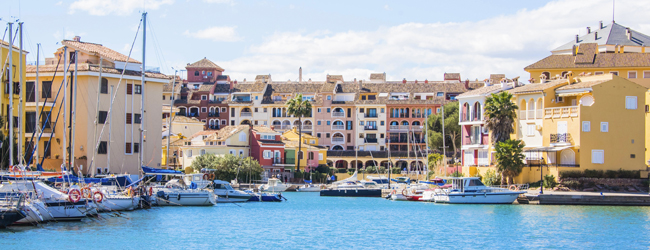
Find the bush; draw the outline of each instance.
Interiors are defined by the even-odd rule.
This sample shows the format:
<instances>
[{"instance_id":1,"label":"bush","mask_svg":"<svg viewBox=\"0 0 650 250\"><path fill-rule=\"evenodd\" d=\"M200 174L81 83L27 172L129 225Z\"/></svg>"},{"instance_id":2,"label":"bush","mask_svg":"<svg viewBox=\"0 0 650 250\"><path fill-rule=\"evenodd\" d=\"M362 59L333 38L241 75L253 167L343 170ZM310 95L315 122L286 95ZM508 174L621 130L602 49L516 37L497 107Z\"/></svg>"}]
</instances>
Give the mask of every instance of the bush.
<instances>
[{"instance_id":1,"label":"bush","mask_svg":"<svg viewBox=\"0 0 650 250\"><path fill-rule=\"evenodd\" d=\"M321 173L330 173L329 170L330 170L329 166L325 165L326 164L322 164L318 166L315 170L316 172Z\"/></svg>"},{"instance_id":2,"label":"bush","mask_svg":"<svg viewBox=\"0 0 650 250\"><path fill-rule=\"evenodd\" d=\"M577 181L571 180L573 181L566 181L562 183L565 186L569 188L574 190L583 188L582 187L582 184L578 181Z\"/></svg>"},{"instance_id":3,"label":"bush","mask_svg":"<svg viewBox=\"0 0 650 250\"><path fill-rule=\"evenodd\" d=\"M392 167L391 169L391 173L394 174L399 174L401 173L401 169L396 167Z\"/></svg>"},{"instance_id":4,"label":"bush","mask_svg":"<svg viewBox=\"0 0 650 250\"><path fill-rule=\"evenodd\" d=\"M457 171L453 172L455 173L452 173L451 177L464 177L464 174Z\"/></svg>"},{"instance_id":5,"label":"bush","mask_svg":"<svg viewBox=\"0 0 650 250\"><path fill-rule=\"evenodd\" d=\"M295 171L294 174L294 179L303 179L304 177L304 172L300 171Z\"/></svg>"},{"instance_id":6,"label":"bush","mask_svg":"<svg viewBox=\"0 0 650 250\"><path fill-rule=\"evenodd\" d=\"M347 169L341 168L342 169L337 169L337 173L347 173Z\"/></svg>"},{"instance_id":7,"label":"bush","mask_svg":"<svg viewBox=\"0 0 650 250\"><path fill-rule=\"evenodd\" d=\"M554 176L552 175L545 175L544 177L543 184L545 188L554 188L558 183L556 181Z\"/></svg>"},{"instance_id":8,"label":"bush","mask_svg":"<svg viewBox=\"0 0 650 250\"><path fill-rule=\"evenodd\" d=\"M486 186L493 186L500 185L501 175L495 171L488 169L483 176L482 181Z\"/></svg>"},{"instance_id":9,"label":"bush","mask_svg":"<svg viewBox=\"0 0 650 250\"><path fill-rule=\"evenodd\" d=\"M590 178L623 178L636 179L640 178L640 174L639 170L621 170L623 169L615 170L609 170L605 171L601 170L591 170L587 169L583 171L564 171L559 174L560 178L583 178L581 177Z\"/></svg>"},{"instance_id":10,"label":"bush","mask_svg":"<svg viewBox=\"0 0 650 250\"><path fill-rule=\"evenodd\" d=\"M380 172L378 173L385 174L386 172L386 167L380 166L378 170Z\"/></svg>"}]
</instances>

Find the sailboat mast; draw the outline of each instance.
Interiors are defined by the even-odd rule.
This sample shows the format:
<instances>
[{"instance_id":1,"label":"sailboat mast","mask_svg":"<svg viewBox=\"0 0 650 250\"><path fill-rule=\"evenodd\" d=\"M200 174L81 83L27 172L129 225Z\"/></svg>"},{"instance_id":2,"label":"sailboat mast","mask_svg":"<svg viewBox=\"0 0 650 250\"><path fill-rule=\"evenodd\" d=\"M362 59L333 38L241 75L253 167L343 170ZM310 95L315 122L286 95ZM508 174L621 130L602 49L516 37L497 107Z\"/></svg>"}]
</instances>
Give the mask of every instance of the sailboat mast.
<instances>
[{"instance_id":1,"label":"sailboat mast","mask_svg":"<svg viewBox=\"0 0 650 250\"><path fill-rule=\"evenodd\" d=\"M9 167L12 167L14 163L14 152L13 145L14 147L13 118L13 109L14 105L13 100L14 87L13 80L13 61L12 57L13 53L13 23L9 21L8 25L9 35L9 47L8 60L9 64L8 71L9 98L9 104L8 102L9 110L8 118L9 128Z\"/></svg>"},{"instance_id":2,"label":"sailboat mast","mask_svg":"<svg viewBox=\"0 0 650 250\"><path fill-rule=\"evenodd\" d=\"M107 167L109 171L107 172L110 172L110 165L111 147L112 121L112 112L109 112L108 117L109 128L107 144ZM110 96L112 97L114 93L114 87L112 84L110 87Z\"/></svg>"},{"instance_id":3,"label":"sailboat mast","mask_svg":"<svg viewBox=\"0 0 650 250\"><path fill-rule=\"evenodd\" d=\"M74 54L75 63L74 76L73 84L74 84L73 102L71 114L72 118L71 129L71 144L70 148L71 152L70 151L71 157L71 168L74 168L75 164L75 140L76 118L77 95L78 83L77 79L78 65L78 50L75 49Z\"/></svg>"},{"instance_id":4,"label":"sailboat mast","mask_svg":"<svg viewBox=\"0 0 650 250\"><path fill-rule=\"evenodd\" d=\"M145 75L146 69L145 71L146 49L146 17L147 13L145 11L142 15L143 29L143 38L142 43L143 41L142 54L142 63L141 86L141 93L140 122L140 128L139 151L139 161L140 167L144 166L144 160L143 156L144 152L144 121L145 111L144 107L145 103Z\"/></svg>"},{"instance_id":5,"label":"sailboat mast","mask_svg":"<svg viewBox=\"0 0 650 250\"><path fill-rule=\"evenodd\" d=\"M23 106L24 84L23 79L24 81L23 74L23 58L22 54L23 48L23 39L22 28L23 22L18 22L19 32L19 75L18 73L19 81L19 95L18 118L18 154L19 158L18 161L20 166L24 166L24 154L25 150L23 148L23 143L24 137L23 133L25 128L25 122L23 112Z\"/></svg>"},{"instance_id":6,"label":"sailboat mast","mask_svg":"<svg viewBox=\"0 0 650 250\"><path fill-rule=\"evenodd\" d=\"M443 151L443 165L445 173L445 177L447 174L447 167L446 152L445 133L445 125L444 118L445 120L444 107L444 101L441 109L442 111L442 133Z\"/></svg>"},{"instance_id":7,"label":"sailboat mast","mask_svg":"<svg viewBox=\"0 0 650 250\"><path fill-rule=\"evenodd\" d=\"M98 81L97 88L97 100L96 105L94 126L93 143L101 143L101 140L98 140L97 135L97 127L99 123L100 98L101 94L102 74L102 69L103 57L100 56L99 65ZM95 170L96 169L98 168L94 162L97 151L98 150L94 150L88 170L92 178L92 176L94 176L97 171L93 171L93 166Z\"/></svg>"},{"instance_id":8,"label":"sailboat mast","mask_svg":"<svg viewBox=\"0 0 650 250\"><path fill-rule=\"evenodd\" d=\"M41 44L37 43L36 77L34 85L34 98L36 106L36 114L35 127L37 134L42 133L42 128L40 123L41 117L41 112L39 108L39 98L40 100L39 91L39 70L40 48ZM33 158L34 165L38 170L39 148L39 143L40 139L37 139L35 143L34 157Z\"/></svg>"},{"instance_id":9,"label":"sailboat mast","mask_svg":"<svg viewBox=\"0 0 650 250\"><path fill-rule=\"evenodd\" d=\"M62 138L63 144L62 142L63 148L62 157L63 161L62 166L62 171L67 171L67 134L67 118L66 120L68 106L67 101L67 72L69 68L67 65L67 46L64 46L63 55L64 59L63 88L64 88L62 101L64 105L63 116L63 134Z\"/></svg>"},{"instance_id":10,"label":"sailboat mast","mask_svg":"<svg viewBox=\"0 0 650 250\"><path fill-rule=\"evenodd\" d=\"M172 129L172 121L173 117L172 117L174 98L174 93L176 76L177 70L175 70L175 72L171 90L172 94L170 100L170 110L168 120L168 130L166 148L166 165L168 168L171 161L170 160L169 150L170 144L170 140Z\"/></svg>"}]
</instances>

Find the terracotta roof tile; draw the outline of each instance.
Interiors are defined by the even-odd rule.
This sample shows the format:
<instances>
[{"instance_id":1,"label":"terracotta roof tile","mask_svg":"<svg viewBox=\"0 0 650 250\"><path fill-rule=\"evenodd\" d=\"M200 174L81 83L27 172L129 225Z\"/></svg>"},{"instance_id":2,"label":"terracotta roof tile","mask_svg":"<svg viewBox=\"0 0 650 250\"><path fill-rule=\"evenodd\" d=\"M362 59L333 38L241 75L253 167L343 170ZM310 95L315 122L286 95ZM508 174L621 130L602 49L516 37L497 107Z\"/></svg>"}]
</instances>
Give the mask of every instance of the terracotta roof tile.
<instances>
[{"instance_id":1,"label":"terracotta roof tile","mask_svg":"<svg viewBox=\"0 0 650 250\"><path fill-rule=\"evenodd\" d=\"M200 60L191 64L187 65L186 68L213 68L218 70L219 71L226 71L221 67L219 66L215 63L206 58L204 58Z\"/></svg>"},{"instance_id":2,"label":"terracotta roof tile","mask_svg":"<svg viewBox=\"0 0 650 250\"><path fill-rule=\"evenodd\" d=\"M215 131L216 130L210 131L214 133L215 134L211 134L206 140L215 141L213 140L221 141L225 140L231 136L243 130L244 130L248 129L249 125L238 125L236 126L227 126Z\"/></svg>"},{"instance_id":3,"label":"terracotta roof tile","mask_svg":"<svg viewBox=\"0 0 650 250\"><path fill-rule=\"evenodd\" d=\"M650 67L650 53L597 53L592 63L584 63L585 60L578 60L583 63L576 63L576 56L570 55L551 55L526 67L525 70L538 69L565 69L569 70L583 68L607 68L630 67ZM572 70L576 73L580 72L577 70Z\"/></svg>"},{"instance_id":4,"label":"terracotta roof tile","mask_svg":"<svg viewBox=\"0 0 650 250\"><path fill-rule=\"evenodd\" d=\"M84 51L88 53L97 55L111 60L124 62L135 63L141 64L141 62L127 56L111 49L100 44L85 42L70 40L63 40L62 43L65 47L66 46Z\"/></svg>"},{"instance_id":5,"label":"terracotta roof tile","mask_svg":"<svg viewBox=\"0 0 650 250\"><path fill-rule=\"evenodd\" d=\"M63 72L64 68L62 64L57 69L56 64L51 65L42 65L38 66L40 72L54 72L55 70L58 72ZM79 71L86 71L99 72L99 66L86 63L78 63L77 67ZM147 78L169 79L170 77L164 74L160 73L150 72L146 72L145 74ZM102 73L122 74L123 70L119 69L110 68L102 67ZM136 71L126 70L123 75L136 76L141 76L141 71ZM26 73L36 73L36 65L27 65L25 69ZM74 63L68 70L68 72L74 72Z\"/></svg>"},{"instance_id":6,"label":"terracotta roof tile","mask_svg":"<svg viewBox=\"0 0 650 250\"><path fill-rule=\"evenodd\" d=\"M541 92L546 89L554 87L557 87L562 85L567 84L567 79L558 79L560 80L555 80L549 81L545 83L534 83L528 84L512 89L508 90L509 93L514 94L523 94L530 93Z\"/></svg>"}]
</instances>

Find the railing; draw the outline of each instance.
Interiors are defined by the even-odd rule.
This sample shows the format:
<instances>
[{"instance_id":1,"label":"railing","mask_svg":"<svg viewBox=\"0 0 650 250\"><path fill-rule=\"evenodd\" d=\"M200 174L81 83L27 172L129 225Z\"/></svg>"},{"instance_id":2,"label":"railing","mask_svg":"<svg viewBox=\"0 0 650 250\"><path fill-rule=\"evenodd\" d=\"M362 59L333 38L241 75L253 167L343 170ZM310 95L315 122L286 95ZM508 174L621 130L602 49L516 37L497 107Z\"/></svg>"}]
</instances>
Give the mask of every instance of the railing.
<instances>
[{"instance_id":1,"label":"railing","mask_svg":"<svg viewBox=\"0 0 650 250\"><path fill-rule=\"evenodd\" d=\"M197 112L195 113L191 113L187 116L190 117L199 117L199 113Z\"/></svg>"},{"instance_id":2,"label":"railing","mask_svg":"<svg viewBox=\"0 0 650 250\"><path fill-rule=\"evenodd\" d=\"M343 130L345 129L345 125L332 125L332 129L335 130Z\"/></svg>"},{"instance_id":3,"label":"railing","mask_svg":"<svg viewBox=\"0 0 650 250\"><path fill-rule=\"evenodd\" d=\"M282 164L282 162L280 158L277 157L273 159L273 164Z\"/></svg>"},{"instance_id":4,"label":"railing","mask_svg":"<svg viewBox=\"0 0 650 250\"><path fill-rule=\"evenodd\" d=\"M338 112L334 111L336 112L332 112L332 117L345 117L345 113L343 112Z\"/></svg>"},{"instance_id":5,"label":"railing","mask_svg":"<svg viewBox=\"0 0 650 250\"><path fill-rule=\"evenodd\" d=\"M399 130L400 125L399 127L399 125L390 125L389 128L389 130Z\"/></svg>"},{"instance_id":6,"label":"railing","mask_svg":"<svg viewBox=\"0 0 650 250\"><path fill-rule=\"evenodd\" d=\"M377 126L365 126L364 129L367 130L377 130Z\"/></svg>"},{"instance_id":7,"label":"railing","mask_svg":"<svg viewBox=\"0 0 650 250\"><path fill-rule=\"evenodd\" d=\"M531 119L535 119L535 110L528 110L528 119L533 120Z\"/></svg>"},{"instance_id":8,"label":"railing","mask_svg":"<svg viewBox=\"0 0 650 250\"><path fill-rule=\"evenodd\" d=\"M522 120L526 120L526 110L520 110L519 113L519 119Z\"/></svg>"},{"instance_id":9,"label":"railing","mask_svg":"<svg viewBox=\"0 0 650 250\"><path fill-rule=\"evenodd\" d=\"M536 112L536 119L542 119L543 115L543 109L537 109Z\"/></svg>"},{"instance_id":10,"label":"railing","mask_svg":"<svg viewBox=\"0 0 650 250\"><path fill-rule=\"evenodd\" d=\"M409 129L409 125L400 125L400 129L403 130L408 130Z\"/></svg>"},{"instance_id":11,"label":"railing","mask_svg":"<svg viewBox=\"0 0 650 250\"><path fill-rule=\"evenodd\" d=\"M251 99L249 98L232 98L232 101L239 102L251 102Z\"/></svg>"},{"instance_id":12,"label":"railing","mask_svg":"<svg viewBox=\"0 0 650 250\"><path fill-rule=\"evenodd\" d=\"M364 114L364 118L376 118L378 117L377 114Z\"/></svg>"},{"instance_id":13,"label":"railing","mask_svg":"<svg viewBox=\"0 0 650 250\"><path fill-rule=\"evenodd\" d=\"M286 130L291 129L291 125L280 125L275 128L281 130Z\"/></svg>"},{"instance_id":14,"label":"railing","mask_svg":"<svg viewBox=\"0 0 650 250\"><path fill-rule=\"evenodd\" d=\"M250 112L241 112L241 117L251 117L252 115L252 113Z\"/></svg>"},{"instance_id":15,"label":"railing","mask_svg":"<svg viewBox=\"0 0 650 250\"><path fill-rule=\"evenodd\" d=\"M550 137L550 143L570 143L571 139L570 134L568 133L562 133L558 134L551 134Z\"/></svg>"},{"instance_id":16,"label":"railing","mask_svg":"<svg viewBox=\"0 0 650 250\"><path fill-rule=\"evenodd\" d=\"M217 125L209 125L205 127L209 128L207 129L218 130L219 128L219 126Z\"/></svg>"},{"instance_id":17,"label":"railing","mask_svg":"<svg viewBox=\"0 0 650 250\"><path fill-rule=\"evenodd\" d=\"M177 112L176 115L182 116L186 116L186 112Z\"/></svg>"},{"instance_id":18,"label":"railing","mask_svg":"<svg viewBox=\"0 0 650 250\"><path fill-rule=\"evenodd\" d=\"M302 130L312 130L312 125L303 125L302 128Z\"/></svg>"},{"instance_id":19,"label":"railing","mask_svg":"<svg viewBox=\"0 0 650 250\"><path fill-rule=\"evenodd\" d=\"M363 140L367 143L377 143L378 139L376 138L366 138Z\"/></svg>"},{"instance_id":20,"label":"railing","mask_svg":"<svg viewBox=\"0 0 650 250\"><path fill-rule=\"evenodd\" d=\"M208 117L218 117L221 115L219 113L211 112L212 113L208 113Z\"/></svg>"},{"instance_id":21,"label":"railing","mask_svg":"<svg viewBox=\"0 0 650 250\"><path fill-rule=\"evenodd\" d=\"M412 128L412 130L420 131L424 128L422 128L421 125L413 125Z\"/></svg>"},{"instance_id":22,"label":"railing","mask_svg":"<svg viewBox=\"0 0 650 250\"><path fill-rule=\"evenodd\" d=\"M544 111L544 119L563 118L574 117L578 117L579 113L579 107L577 106L569 106L569 107L547 108Z\"/></svg>"},{"instance_id":23,"label":"railing","mask_svg":"<svg viewBox=\"0 0 650 250\"><path fill-rule=\"evenodd\" d=\"M345 139L342 137L332 137L331 141L333 142L331 143L343 143Z\"/></svg>"}]
</instances>

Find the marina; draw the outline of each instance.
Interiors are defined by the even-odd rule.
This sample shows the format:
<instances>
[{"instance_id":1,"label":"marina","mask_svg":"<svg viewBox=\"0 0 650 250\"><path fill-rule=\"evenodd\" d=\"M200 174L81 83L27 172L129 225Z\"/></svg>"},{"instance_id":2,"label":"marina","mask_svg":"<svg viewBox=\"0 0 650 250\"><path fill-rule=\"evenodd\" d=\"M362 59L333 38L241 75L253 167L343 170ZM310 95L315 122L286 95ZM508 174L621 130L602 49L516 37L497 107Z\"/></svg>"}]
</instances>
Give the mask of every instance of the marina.
<instances>
[{"instance_id":1,"label":"marina","mask_svg":"<svg viewBox=\"0 0 650 250\"><path fill-rule=\"evenodd\" d=\"M35 226L12 227L0 230L0 244L9 248L43 248L55 245L69 245L74 237L73 246L92 246L99 249L132 248L165 248L173 245L185 248L255 248L270 249L339 248L384 248L388 245L403 248L576 248L613 248L642 246L649 245L650 207L481 205L443 204L420 202L398 202L377 198L319 197L317 193L288 192L283 194L289 201L278 203L255 203L221 204L211 207L168 207L134 211L115 216L102 214L97 218L87 218L80 222L56 222Z\"/></svg>"}]
</instances>

